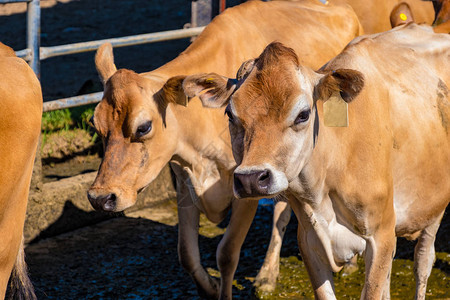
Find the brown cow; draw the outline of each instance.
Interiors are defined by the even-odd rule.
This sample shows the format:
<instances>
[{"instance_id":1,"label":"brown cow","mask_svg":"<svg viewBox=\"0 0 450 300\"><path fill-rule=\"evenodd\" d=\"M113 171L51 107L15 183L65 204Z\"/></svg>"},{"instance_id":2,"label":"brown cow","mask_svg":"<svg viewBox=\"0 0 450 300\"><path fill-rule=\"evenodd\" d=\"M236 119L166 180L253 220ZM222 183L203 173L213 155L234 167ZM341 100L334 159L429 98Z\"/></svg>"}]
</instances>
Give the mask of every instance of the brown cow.
<instances>
[{"instance_id":1,"label":"brown cow","mask_svg":"<svg viewBox=\"0 0 450 300\"><path fill-rule=\"evenodd\" d=\"M298 2L267 2L251 1L229 9L212 21L190 47L177 58L158 69L149 73L137 74L128 70L115 70L111 46L107 45L100 48L96 57L96 65L104 85L104 97L95 110L93 122L104 143L105 153L97 178L88 192L89 200L96 209L112 211L122 210L135 204L137 192L150 184L169 160L176 175L179 221L179 239L178 250L180 262L193 279L201 295L210 298L219 298L218 286L201 265L198 243L198 224L201 211L213 222L220 222L232 208L230 223L217 251L217 262L221 274L220 297L231 298L232 281L239 259L239 252L257 208L257 201L235 201L232 190L232 176L235 165L229 141L228 123L223 111L203 108L198 98L191 99L187 105L187 99L181 89L182 76L204 71L215 70L231 76L242 61L257 56L272 40L279 40L295 48L302 57L304 63L313 68L317 68L339 52L354 37L361 33L361 27L352 9L347 6L324 5L315 0L305 0ZM278 273L278 264L283 228L289 219L290 211L286 211L276 220L272 240L264 266L258 276L257 282L263 286L274 286ZM281 208L276 207L275 217L279 216Z\"/></svg>"},{"instance_id":2,"label":"brown cow","mask_svg":"<svg viewBox=\"0 0 450 300\"><path fill-rule=\"evenodd\" d=\"M234 156L239 166L234 170L234 192L237 198L260 197L273 197L283 192L290 195L290 202L299 221L298 239L301 252L317 298L324 299L335 298L332 273L337 271L356 254L364 253L366 264L366 277L361 299L389 298L390 271L395 251L396 235L418 240L415 250L416 299L424 299L427 281L435 258L434 241L443 213L450 200L450 72L450 37L446 34L434 34L430 26L420 26L412 23L384 33L360 37L351 42L342 53L316 72L301 64L294 51L278 43L270 44L257 59L246 63L246 72L239 74L239 82L213 73L188 76L183 83L186 93L191 96L199 93L204 105L216 107L227 105Z\"/></svg>"},{"instance_id":3,"label":"brown cow","mask_svg":"<svg viewBox=\"0 0 450 300\"><path fill-rule=\"evenodd\" d=\"M435 11L435 18L433 24L435 33L450 33L450 0L434 0L433 3Z\"/></svg>"},{"instance_id":4,"label":"brown cow","mask_svg":"<svg viewBox=\"0 0 450 300\"><path fill-rule=\"evenodd\" d=\"M434 32L439 33L450 33L450 0L435 0L433 2L435 13L435 18L433 24L433 28ZM411 8L407 3L401 1L392 11L390 17L392 27L398 26L412 22L415 22Z\"/></svg>"},{"instance_id":5,"label":"brown cow","mask_svg":"<svg viewBox=\"0 0 450 300\"><path fill-rule=\"evenodd\" d=\"M35 299L33 287L28 277L24 259L23 240L23 230L33 165L39 137L43 102L40 84L34 73L24 60L17 58L14 51L0 42L0 187L0 299L4 299L8 281L11 275L10 291L9 295L11 299Z\"/></svg>"},{"instance_id":6,"label":"brown cow","mask_svg":"<svg viewBox=\"0 0 450 300\"><path fill-rule=\"evenodd\" d=\"M389 18L392 11L401 1L399 0L379 0L373 1L351 0L316 0L318 1L336 4L349 4L354 10L359 19L365 33L370 34L386 31L391 29ZM432 24L434 16L433 4L429 2L421 0L404 0L403 2L410 7L417 23L426 23L430 25ZM447 1L445 0L433 0L436 1Z\"/></svg>"}]
</instances>

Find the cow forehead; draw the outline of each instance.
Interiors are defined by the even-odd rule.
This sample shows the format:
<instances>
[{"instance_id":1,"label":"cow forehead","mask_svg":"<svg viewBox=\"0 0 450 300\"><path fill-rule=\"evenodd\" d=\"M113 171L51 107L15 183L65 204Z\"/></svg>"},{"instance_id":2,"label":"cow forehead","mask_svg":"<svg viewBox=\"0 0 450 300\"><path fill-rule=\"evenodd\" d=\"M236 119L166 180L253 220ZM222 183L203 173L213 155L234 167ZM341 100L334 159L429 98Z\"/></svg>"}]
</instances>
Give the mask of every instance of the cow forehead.
<instances>
[{"instance_id":1,"label":"cow forehead","mask_svg":"<svg viewBox=\"0 0 450 300\"><path fill-rule=\"evenodd\" d=\"M139 75L129 70L119 70L107 81L105 89L104 98L112 107L119 111L124 111L135 102L139 100L140 96L139 90L143 88L142 80Z\"/></svg>"},{"instance_id":2,"label":"cow forehead","mask_svg":"<svg viewBox=\"0 0 450 300\"><path fill-rule=\"evenodd\" d=\"M132 71L123 69L124 70L119 70L107 81L103 98L95 110L94 120L96 128L101 134L106 135L108 131L116 128L119 132L123 128L123 124L128 124L137 112L142 110L144 101L143 96L144 84L143 79L136 73ZM127 122L124 120L130 120Z\"/></svg>"},{"instance_id":3,"label":"cow forehead","mask_svg":"<svg viewBox=\"0 0 450 300\"><path fill-rule=\"evenodd\" d=\"M285 66L273 66L267 67L261 70L254 70L232 98L233 106L237 114L244 122L264 118L266 121L271 120L278 122L282 121L290 115L292 109L301 96L306 92L305 87L306 78L298 70L294 65L289 65Z\"/></svg>"}]
</instances>

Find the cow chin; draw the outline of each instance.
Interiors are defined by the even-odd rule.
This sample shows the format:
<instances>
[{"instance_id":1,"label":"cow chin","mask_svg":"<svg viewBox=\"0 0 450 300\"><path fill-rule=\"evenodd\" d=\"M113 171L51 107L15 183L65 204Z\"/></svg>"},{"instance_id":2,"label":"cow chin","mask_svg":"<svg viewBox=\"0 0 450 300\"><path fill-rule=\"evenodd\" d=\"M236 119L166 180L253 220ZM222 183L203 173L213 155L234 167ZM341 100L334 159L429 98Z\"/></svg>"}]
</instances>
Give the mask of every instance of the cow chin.
<instances>
[{"instance_id":1,"label":"cow chin","mask_svg":"<svg viewBox=\"0 0 450 300\"><path fill-rule=\"evenodd\" d=\"M288 188L288 180L284 173L274 168L269 164L263 164L263 165L248 167L239 166L234 173L234 180L233 189L235 197L239 199L243 198L256 200L265 197L271 198L276 196Z\"/></svg>"},{"instance_id":2,"label":"cow chin","mask_svg":"<svg viewBox=\"0 0 450 300\"><path fill-rule=\"evenodd\" d=\"M88 192L87 195L90 202L93 208L98 211L117 212L122 211L136 203L137 195L137 191L128 191L120 189L105 189L92 187Z\"/></svg>"}]
</instances>

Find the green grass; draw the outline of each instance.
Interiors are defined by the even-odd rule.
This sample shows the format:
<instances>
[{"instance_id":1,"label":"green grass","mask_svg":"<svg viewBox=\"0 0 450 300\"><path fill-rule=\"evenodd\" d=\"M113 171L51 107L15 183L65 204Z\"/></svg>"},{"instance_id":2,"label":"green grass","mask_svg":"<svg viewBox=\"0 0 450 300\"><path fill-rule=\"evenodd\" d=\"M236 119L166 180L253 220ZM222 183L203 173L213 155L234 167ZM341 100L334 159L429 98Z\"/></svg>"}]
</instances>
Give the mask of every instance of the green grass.
<instances>
[{"instance_id":1,"label":"green grass","mask_svg":"<svg viewBox=\"0 0 450 300\"><path fill-rule=\"evenodd\" d=\"M66 131L72 129L82 129L88 131L93 131L89 124L89 119L93 116L95 105L87 105L89 106L84 106L47 112L44 112L42 118L42 132L47 133L56 132L62 130Z\"/></svg>"},{"instance_id":2,"label":"green grass","mask_svg":"<svg viewBox=\"0 0 450 300\"><path fill-rule=\"evenodd\" d=\"M92 136L92 144L96 142L98 136L94 129L89 124L89 120L93 115L96 104L93 104L84 106L47 112L43 112L41 129L42 135L42 149L48 141L49 136L57 134L62 135L67 135L70 131L78 129L86 131Z\"/></svg>"}]
</instances>

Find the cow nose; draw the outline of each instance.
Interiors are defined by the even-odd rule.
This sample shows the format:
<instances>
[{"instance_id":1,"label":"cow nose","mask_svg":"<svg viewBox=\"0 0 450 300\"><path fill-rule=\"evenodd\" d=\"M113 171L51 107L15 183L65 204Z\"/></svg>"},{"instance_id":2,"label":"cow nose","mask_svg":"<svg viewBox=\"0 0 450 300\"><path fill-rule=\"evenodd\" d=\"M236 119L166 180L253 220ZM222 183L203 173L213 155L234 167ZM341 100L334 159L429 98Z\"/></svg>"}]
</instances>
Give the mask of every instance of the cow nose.
<instances>
[{"instance_id":1,"label":"cow nose","mask_svg":"<svg viewBox=\"0 0 450 300\"><path fill-rule=\"evenodd\" d=\"M234 173L234 186L235 190L239 196L243 198L251 196L255 197L258 196L263 196L267 195L272 180L271 171L267 170L261 170L248 173Z\"/></svg>"},{"instance_id":2,"label":"cow nose","mask_svg":"<svg viewBox=\"0 0 450 300\"><path fill-rule=\"evenodd\" d=\"M116 201L117 197L114 193L102 194L104 195L95 193L95 191L88 191L88 198L91 204L95 210L100 211L108 211L110 212L115 210L116 206Z\"/></svg>"}]
</instances>

